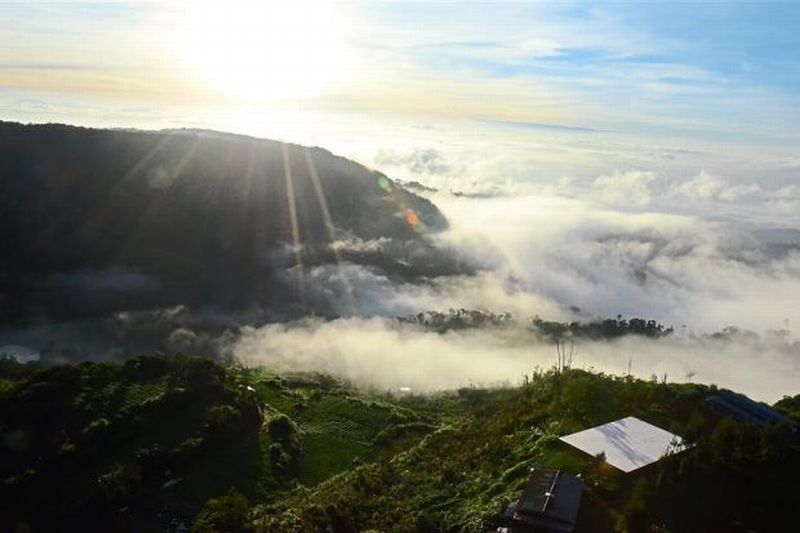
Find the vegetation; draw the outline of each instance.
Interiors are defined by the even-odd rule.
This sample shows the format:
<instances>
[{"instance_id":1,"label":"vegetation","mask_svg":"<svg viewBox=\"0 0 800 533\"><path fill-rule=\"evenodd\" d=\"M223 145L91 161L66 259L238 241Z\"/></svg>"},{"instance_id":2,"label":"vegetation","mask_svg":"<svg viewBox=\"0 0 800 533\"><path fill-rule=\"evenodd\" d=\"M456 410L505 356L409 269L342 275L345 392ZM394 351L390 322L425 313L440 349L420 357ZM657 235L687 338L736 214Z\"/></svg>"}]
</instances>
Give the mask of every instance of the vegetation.
<instances>
[{"instance_id":1,"label":"vegetation","mask_svg":"<svg viewBox=\"0 0 800 533\"><path fill-rule=\"evenodd\" d=\"M382 394L363 391L324 374L276 375L266 370L219 366L211 361L180 356L140 357L121 365L88 363L45 368L4 361L0 365L0 480L0 529L107 531L111 530L278 531L482 531L492 529L501 510L518 496L531 466L558 468L581 474L587 485L579 519L584 531L776 531L800 519L795 473L800 467L800 444L789 423L761 429L721 418L703 401L717 389L695 384L678 385L564 369L533 373L519 387L494 389L467 388L428 396ZM631 414L684 436L693 448L634 474L622 475L596 457L585 456L558 441L559 436ZM786 398L776 405L796 417L797 398Z\"/></svg>"},{"instance_id":2,"label":"vegetation","mask_svg":"<svg viewBox=\"0 0 800 533\"><path fill-rule=\"evenodd\" d=\"M800 422L800 394L793 396L786 396L780 400L775 405L776 408L792 418L796 421Z\"/></svg>"},{"instance_id":3,"label":"vegetation","mask_svg":"<svg viewBox=\"0 0 800 533\"><path fill-rule=\"evenodd\" d=\"M381 174L319 148L307 148L243 136L193 130L155 132L89 129L55 124L27 125L0 121L0 282L4 296L0 301L0 319L24 320L43 316L70 318L105 315L118 310L152 309L179 304L220 306L225 309L249 309L252 305L282 309L276 302L294 303L294 291L281 280L289 255L284 245L293 241L284 165L293 177L297 230L304 246L304 264L336 259L319 255L316 248L327 249L334 230L337 239L358 238L420 242L420 231L404 220L409 209L429 232L448 226L438 209L429 201L403 189ZM354 254L347 260L386 264L395 262L383 254ZM425 257L444 268L452 268L451 261L433 261L443 255L428 247ZM324 193L326 205L321 208L317 187ZM415 262L410 252L399 257ZM425 267L422 274L429 275L432 267Z\"/></svg>"},{"instance_id":4,"label":"vegetation","mask_svg":"<svg viewBox=\"0 0 800 533\"><path fill-rule=\"evenodd\" d=\"M501 327L513 325L517 323L513 316L508 313L496 313L488 311L460 308L462 309L451 309L447 312L429 311L406 317L399 317L400 322L412 323L427 329L441 333L452 330L458 330L485 327Z\"/></svg>"},{"instance_id":5,"label":"vegetation","mask_svg":"<svg viewBox=\"0 0 800 533\"><path fill-rule=\"evenodd\" d=\"M6 361L3 378L15 380L0 396L0 424L6 445L0 449L0 475L3 479L1 500L7 505L0 530L12 530L15 523L27 523L34 531L61 528L109 530L124 524L143 530L165 526L158 517L160 513L176 523L189 522L208 498L236 484L246 490L255 483L246 473L259 470L258 438L261 419L257 399L246 392L234 376L210 360L175 357L149 357L133 359L122 365L85 363L44 368L25 368Z\"/></svg>"},{"instance_id":6,"label":"vegetation","mask_svg":"<svg viewBox=\"0 0 800 533\"><path fill-rule=\"evenodd\" d=\"M584 322L580 321L567 322L547 321L537 317L531 318L527 326L542 339L555 343L569 339L609 340L627 335L636 335L657 338L670 335L674 331L672 327L667 327L651 319L634 318L626 319L619 315L614 319L603 319ZM502 328L520 324L511 313L498 313L482 310L462 309L451 309L446 312L429 311L398 319L402 322L416 324L426 329L442 333L447 331L486 327Z\"/></svg>"},{"instance_id":7,"label":"vegetation","mask_svg":"<svg viewBox=\"0 0 800 533\"><path fill-rule=\"evenodd\" d=\"M631 318L627 320L620 315L613 319L605 319L586 322L578 322L562 323L542 320L538 317L534 318L531 323L533 328L542 336L550 340L561 340L565 338L610 339L621 337L627 335L638 335L653 338L667 336L673 333L673 328L665 326L652 319Z\"/></svg>"},{"instance_id":8,"label":"vegetation","mask_svg":"<svg viewBox=\"0 0 800 533\"><path fill-rule=\"evenodd\" d=\"M84 531L180 529L198 518L198 531L230 531L230 521L243 500L265 501L301 483L311 485L350 468L359 460L370 460L403 448L434 428L420 423L423 417L383 399L365 395L327 376L274 376L261 371L222 367L213 361L182 356L137 357L121 365L85 363L47 368L0 360L0 432L3 444L0 448L0 499L3 503L0 530L12 530L22 523L37 531L66 527Z\"/></svg>"}]
</instances>

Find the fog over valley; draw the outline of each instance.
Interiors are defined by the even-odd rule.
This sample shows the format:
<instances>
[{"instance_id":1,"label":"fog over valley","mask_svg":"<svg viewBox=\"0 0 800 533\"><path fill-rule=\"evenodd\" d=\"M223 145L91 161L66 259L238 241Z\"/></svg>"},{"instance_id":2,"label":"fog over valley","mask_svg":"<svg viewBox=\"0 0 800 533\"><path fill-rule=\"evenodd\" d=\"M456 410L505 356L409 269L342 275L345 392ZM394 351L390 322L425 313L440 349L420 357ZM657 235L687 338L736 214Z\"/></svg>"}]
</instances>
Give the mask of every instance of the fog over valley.
<instances>
[{"instance_id":1,"label":"fog over valley","mask_svg":"<svg viewBox=\"0 0 800 533\"><path fill-rule=\"evenodd\" d=\"M800 532L800 80L800 1L634 1L159 0L0 1L0 531L219 533L376 532L524 533Z\"/></svg>"},{"instance_id":2,"label":"fog over valley","mask_svg":"<svg viewBox=\"0 0 800 533\"><path fill-rule=\"evenodd\" d=\"M61 152L39 154L36 167L27 148L5 148L18 156L5 159L8 172L31 176L28 181L5 181L4 188L22 200L4 214L19 246L5 250L8 322L2 329L2 346L21 346L50 361L118 359L153 350L197 353L280 367L331 372L370 386L428 391L471 384L515 383L527 372L554 364L554 345L530 333L526 325L533 317L566 322L639 317L658 321L675 331L665 338L575 339L580 367L679 381L694 379L735 388L772 401L790 392L800 372L798 301L785 295L800 294L800 231L797 220L800 192L779 180L758 185L736 182L701 170L687 177L676 169L615 171L582 181L520 176L514 168L516 133L511 132L491 165L462 166L470 153L415 148L374 151L375 160L393 171L387 176L318 150L208 132L116 133L58 127L23 127L5 124L5 138L62 137L85 155L80 163ZM396 318L449 309L479 310L513 315L516 325L499 330L480 325L446 333L423 331ZM91 138L112 150L141 150L121 172L119 183L98 176L78 179L49 170L70 160L77 177L90 164L112 164L105 154L85 143ZM361 197L352 197L345 172L358 177ZM103 198L104 203L82 215L72 208ZM202 233L193 233L189 220L206 221ZM211 221L225 215L224 226ZM49 208L47 219L35 213Z\"/></svg>"}]
</instances>

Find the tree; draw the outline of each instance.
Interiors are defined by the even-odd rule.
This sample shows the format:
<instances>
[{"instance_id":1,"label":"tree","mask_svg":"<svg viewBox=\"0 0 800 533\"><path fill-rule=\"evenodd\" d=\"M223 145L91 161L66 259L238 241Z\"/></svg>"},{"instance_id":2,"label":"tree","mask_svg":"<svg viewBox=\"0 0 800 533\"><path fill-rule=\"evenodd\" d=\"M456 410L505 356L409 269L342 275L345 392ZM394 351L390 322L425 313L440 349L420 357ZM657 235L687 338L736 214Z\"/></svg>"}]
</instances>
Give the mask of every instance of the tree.
<instances>
[{"instance_id":1,"label":"tree","mask_svg":"<svg viewBox=\"0 0 800 533\"><path fill-rule=\"evenodd\" d=\"M560 372L570 368L576 354L575 346L573 341L566 341L559 339L556 342L557 362L556 369Z\"/></svg>"},{"instance_id":2,"label":"tree","mask_svg":"<svg viewBox=\"0 0 800 533\"><path fill-rule=\"evenodd\" d=\"M624 506L617 525L617 530L626 533L636 533L642 531L646 531L648 526L647 503L649 488L646 478L641 478L635 484L631 494Z\"/></svg>"},{"instance_id":3,"label":"tree","mask_svg":"<svg viewBox=\"0 0 800 533\"><path fill-rule=\"evenodd\" d=\"M217 498L212 498L208 500L196 518L192 529L193 533L239 533L251 530L248 523L249 504L247 498L232 487L226 494Z\"/></svg>"}]
</instances>

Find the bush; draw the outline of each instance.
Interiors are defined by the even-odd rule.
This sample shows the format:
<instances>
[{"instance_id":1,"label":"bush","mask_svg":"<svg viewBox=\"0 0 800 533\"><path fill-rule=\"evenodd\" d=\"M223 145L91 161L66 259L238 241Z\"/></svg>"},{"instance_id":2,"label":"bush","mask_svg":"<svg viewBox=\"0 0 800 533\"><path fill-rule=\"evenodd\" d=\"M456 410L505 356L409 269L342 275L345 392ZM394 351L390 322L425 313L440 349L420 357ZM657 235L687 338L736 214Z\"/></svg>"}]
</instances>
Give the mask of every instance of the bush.
<instances>
[{"instance_id":1,"label":"bush","mask_svg":"<svg viewBox=\"0 0 800 533\"><path fill-rule=\"evenodd\" d=\"M649 488L646 479L642 478L635 484L632 492L629 498L625 504L617 524L617 530L624 533L635 533L647 530L648 523L647 504Z\"/></svg>"},{"instance_id":2,"label":"bush","mask_svg":"<svg viewBox=\"0 0 800 533\"><path fill-rule=\"evenodd\" d=\"M122 465L118 464L112 467L110 471L99 477L99 485L106 498L110 502L124 502L141 489L141 473L136 465Z\"/></svg>"},{"instance_id":3,"label":"bush","mask_svg":"<svg viewBox=\"0 0 800 533\"><path fill-rule=\"evenodd\" d=\"M192 529L193 533L237 533L249 531L251 527L247 524L249 505L247 498L232 487L226 494L217 498L212 498L207 501L196 518Z\"/></svg>"},{"instance_id":4,"label":"bush","mask_svg":"<svg viewBox=\"0 0 800 533\"><path fill-rule=\"evenodd\" d=\"M299 433L297 428L293 421L289 417L284 414L279 414L270 420L268 424L268 431L273 440L282 442L295 438Z\"/></svg>"},{"instance_id":5,"label":"bush","mask_svg":"<svg viewBox=\"0 0 800 533\"><path fill-rule=\"evenodd\" d=\"M231 405L215 405L208 409L206 417L206 426L209 432L213 434L220 432L232 432L239 428L242 418L240 411Z\"/></svg>"},{"instance_id":6,"label":"bush","mask_svg":"<svg viewBox=\"0 0 800 533\"><path fill-rule=\"evenodd\" d=\"M269 448L270 459L275 472L282 475L287 475L292 473L295 469L297 462L293 456L289 453L287 451L281 443L273 443Z\"/></svg>"},{"instance_id":7,"label":"bush","mask_svg":"<svg viewBox=\"0 0 800 533\"><path fill-rule=\"evenodd\" d=\"M102 417L93 421L81 431L83 437L88 440L93 440L102 438L110 432L112 426L108 419Z\"/></svg>"},{"instance_id":8,"label":"bush","mask_svg":"<svg viewBox=\"0 0 800 533\"><path fill-rule=\"evenodd\" d=\"M302 441L300 431L292 420L284 414L279 414L270 420L267 426L268 433L273 441L269 449L270 460L274 470L278 475L289 477L295 474L299 471L302 455Z\"/></svg>"}]
</instances>

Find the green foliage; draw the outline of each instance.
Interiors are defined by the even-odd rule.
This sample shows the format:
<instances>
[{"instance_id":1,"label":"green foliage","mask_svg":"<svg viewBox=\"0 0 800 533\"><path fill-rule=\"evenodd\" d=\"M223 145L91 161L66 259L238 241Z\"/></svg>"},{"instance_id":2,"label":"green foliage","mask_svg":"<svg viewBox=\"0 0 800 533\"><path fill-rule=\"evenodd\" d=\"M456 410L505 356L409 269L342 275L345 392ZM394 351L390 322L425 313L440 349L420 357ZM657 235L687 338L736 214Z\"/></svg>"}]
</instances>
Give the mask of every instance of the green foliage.
<instances>
[{"instance_id":1,"label":"green foliage","mask_svg":"<svg viewBox=\"0 0 800 533\"><path fill-rule=\"evenodd\" d=\"M646 531L649 525L647 500L648 500L650 486L645 478L640 478L635 484L631 493L624 505L617 523L617 530L623 533L636 533Z\"/></svg>"},{"instance_id":2,"label":"green foliage","mask_svg":"<svg viewBox=\"0 0 800 533\"><path fill-rule=\"evenodd\" d=\"M2 357L0 353L0 379L5 380L9 383L22 380L36 371L42 368L36 364L27 364L18 362L16 359Z\"/></svg>"},{"instance_id":3,"label":"green foliage","mask_svg":"<svg viewBox=\"0 0 800 533\"><path fill-rule=\"evenodd\" d=\"M248 499L232 487L225 495L208 500L196 518L192 529L193 533L237 533L249 531L247 524L248 512Z\"/></svg>"},{"instance_id":4,"label":"green foliage","mask_svg":"<svg viewBox=\"0 0 800 533\"><path fill-rule=\"evenodd\" d=\"M108 501L113 503L124 502L137 493L141 488L141 473L135 464L129 465L116 464L106 473L101 475L98 480L98 484L103 493Z\"/></svg>"},{"instance_id":5,"label":"green foliage","mask_svg":"<svg viewBox=\"0 0 800 533\"><path fill-rule=\"evenodd\" d=\"M666 336L673 333L673 328L664 326L656 321L637 318L623 319L621 315L614 319L607 319L588 322L579 322L563 323L543 320L536 316L531 322L532 328L542 337L554 342L566 338L583 338L596 340L617 338L627 335L637 335L655 338Z\"/></svg>"},{"instance_id":6,"label":"green foliage","mask_svg":"<svg viewBox=\"0 0 800 533\"><path fill-rule=\"evenodd\" d=\"M788 415L796 421L800 421L800 394L793 396L784 396L782 399L775 403L774 407Z\"/></svg>"},{"instance_id":7,"label":"green foliage","mask_svg":"<svg viewBox=\"0 0 800 533\"><path fill-rule=\"evenodd\" d=\"M590 426L597 422L612 418L614 412L618 411L618 405L619 397L612 395L608 395L608 388L606 384L591 374L580 372L573 372L573 374L561 384L560 392L556 401L558 408L573 418L579 420L581 424Z\"/></svg>"},{"instance_id":8,"label":"green foliage","mask_svg":"<svg viewBox=\"0 0 800 533\"><path fill-rule=\"evenodd\" d=\"M667 385L663 383L570 370L563 372L542 372L531 374L520 388L490 390L469 388L425 399L409 398L401 403L423 412L425 404L437 407L439 428L428 433L417 444L391 457L360 465L309 489L297 490L256 511L259 531L335 529L343 524L353 530L414 530L420 526L429 530L481 531L493 528L495 518L508 502L518 497L531 466L557 468L581 474L591 488L584 496L597 530L644 531L690 521L707 524L709 531L720 528L702 509L685 510L687 505L680 491L686 481L678 472L683 461L688 461L683 474L696 476L698 492L720 491L695 460L714 430L715 418L702 401L712 390L699 385ZM694 428L698 443L694 449L662 461L659 466L637 477L622 476L600 458L588 457L561 443L557 436L628 415L635 415L669 429ZM737 427L737 451L730 458L739 470L751 472L743 453L762 454L766 447L748 436L747 430ZM738 513L737 518L751 524L763 523L767 515L747 516ZM715 503L712 512L724 516L725 508ZM777 456L791 457L793 453L784 448ZM395 430L391 427L381 434L381 441ZM786 442L774 434L769 435L773 442Z\"/></svg>"},{"instance_id":9,"label":"green foliage","mask_svg":"<svg viewBox=\"0 0 800 533\"><path fill-rule=\"evenodd\" d=\"M268 430L271 437L276 440L281 441L286 441L299 439L299 433L297 428L290 418L283 414L279 414L270 420L268 424Z\"/></svg>"},{"instance_id":10,"label":"green foliage","mask_svg":"<svg viewBox=\"0 0 800 533\"><path fill-rule=\"evenodd\" d=\"M791 424L787 422L763 427L738 423L729 418L723 418L713 426L713 430L706 436L698 439L699 451L706 461L732 469L746 469L752 465L757 465L780 457L786 454L790 454L794 437Z\"/></svg>"},{"instance_id":11,"label":"green foliage","mask_svg":"<svg viewBox=\"0 0 800 533\"><path fill-rule=\"evenodd\" d=\"M578 339L607 340L629 335L636 335L657 338L672 334L674 330L653 320L637 318L623 319L621 315L613 319L608 319L585 322L568 322L545 321L538 317L530 318L530 328L542 338L551 342L555 342L566 339ZM516 325L517 321L510 313L494 313L486 310L461 308L451 309L446 312L429 311L398 318L402 322L411 323L432 331L443 333L448 331L487 327L501 328Z\"/></svg>"},{"instance_id":12,"label":"green foliage","mask_svg":"<svg viewBox=\"0 0 800 533\"><path fill-rule=\"evenodd\" d=\"M414 422L396 424L392 425L380 431L373 439L373 444L379 446L388 446L393 442L413 436L422 436L436 429L436 426L427 422L418 421Z\"/></svg>"},{"instance_id":13,"label":"green foliage","mask_svg":"<svg viewBox=\"0 0 800 533\"><path fill-rule=\"evenodd\" d=\"M274 472L283 477L297 476L300 468L302 457L302 437L297 427L289 417L283 414L278 414L269 421L267 427L270 438L274 441L269 448L269 455L272 466Z\"/></svg>"},{"instance_id":14,"label":"green foliage","mask_svg":"<svg viewBox=\"0 0 800 533\"><path fill-rule=\"evenodd\" d=\"M388 457L417 442L427 432L418 427L403 428L403 424L413 424L419 417L415 410L400 406L389 397L376 397L353 389L333 378L316 374L274 376L248 371L243 374L255 390L258 397L268 406L270 413L262 446L266 468L263 472L261 484L271 491L284 486L292 479L307 485L313 485L351 468L357 463L379 457ZM280 452L270 450L275 443L280 444ZM295 460L285 469L287 457Z\"/></svg>"},{"instance_id":15,"label":"green foliage","mask_svg":"<svg viewBox=\"0 0 800 533\"><path fill-rule=\"evenodd\" d=\"M32 371L14 379L0 398L0 430L6 447L0 447L0 495L14 514L0 518L2 530L23 519L37 530L59 528L114 530L118 509L127 507L125 520L143 530L158 530L194 521L196 531L241 531L252 525L261 531L381 530L390 531L481 531L494 528L497 514L523 490L531 466L558 468L582 476L587 486L584 502L598 530L723 530L734 521L754 530L776 530L769 494L791 515L792 473L800 467L800 451L790 423L759 429L718 417L703 401L714 389L698 385L676 385L574 370L534 372L518 387L483 389L471 387L437 395L396 397L359 391L335 379L316 375L273 376L261 370L228 368L179 356L141 359L124 366L95 364ZM694 447L634 476L622 476L601 459L579 453L558 440L560 436L631 414L687 437Z\"/></svg>"},{"instance_id":16,"label":"green foliage","mask_svg":"<svg viewBox=\"0 0 800 533\"><path fill-rule=\"evenodd\" d=\"M6 446L0 446L0 478L20 481L5 485L0 496L12 512L0 514L0 530L10 529L15 520L25 519L34 530L70 529L67 519L79 521L81 530L112 530L117 528L105 521L116 515L114 509L128 507L127 518L132 523L142 522L142 530L163 529L170 520L190 521L206 500L233 485L252 492L259 471L258 452L261 421L256 402L227 371L215 363L188 358L159 356L135 359L125 364L83 364L34 369L19 375L5 395L0 396L0 430ZM161 508L161 519L153 515L152 508Z\"/></svg>"},{"instance_id":17,"label":"green foliage","mask_svg":"<svg viewBox=\"0 0 800 533\"><path fill-rule=\"evenodd\" d=\"M698 409L694 409L690 417L681 434L687 443L693 443L697 442L703 434L704 430L707 426L707 420Z\"/></svg>"},{"instance_id":18,"label":"green foliage","mask_svg":"<svg viewBox=\"0 0 800 533\"><path fill-rule=\"evenodd\" d=\"M105 418L100 418L93 421L82 430L81 435L87 439L97 439L108 433L111 427L111 423Z\"/></svg>"},{"instance_id":19,"label":"green foliage","mask_svg":"<svg viewBox=\"0 0 800 533\"><path fill-rule=\"evenodd\" d=\"M495 313L483 310L470 310L461 308L459 309L451 309L446 313L434 311L428 311L405 317L398 318L402 322L411 323L442 334L447 331L486 327L501 327L510 326L516 323L512 315L508 313Z\"/></svg>"},{"instance_id":20,"label":"green foliage","mask_svg":"<svg viewBox=\"0 0 800 533\"><path fill-rule=\"evenodd\" d=\"M126 387L121 395L121 407L128 409L133 409L153 399L162 397L167 392L166 384L162 381L138 383L138 382L131 383ZM113 388L109 392L112 394L118 390Z\"/></svg>"},{"instance_id":21,"label":"green foliage","mask_svg":"<svg viewBox=\"0 0 800 533\"><path fill-rule=\"evenodd\" d=\"M295 454L293 449L288 447L281 443L276 442L269 446L269 454L273 469L276 473L282 476L289 476L293 474L297 471L299 460L299 456Z\"/></svg>"},{"instance_id":22,"label":"green foliage","mask_svg":"<svg viewBox=\"0 0 800 533\"><path fill-rule=\"evenodd\" d=\"M210 433L215 435L222 434L226 432L236 431L242 421L242 414L235 407L225 404L223 405L215 405L210 407L207 412L206 419L206 430Z\"/></svg>"}]
</instances>

